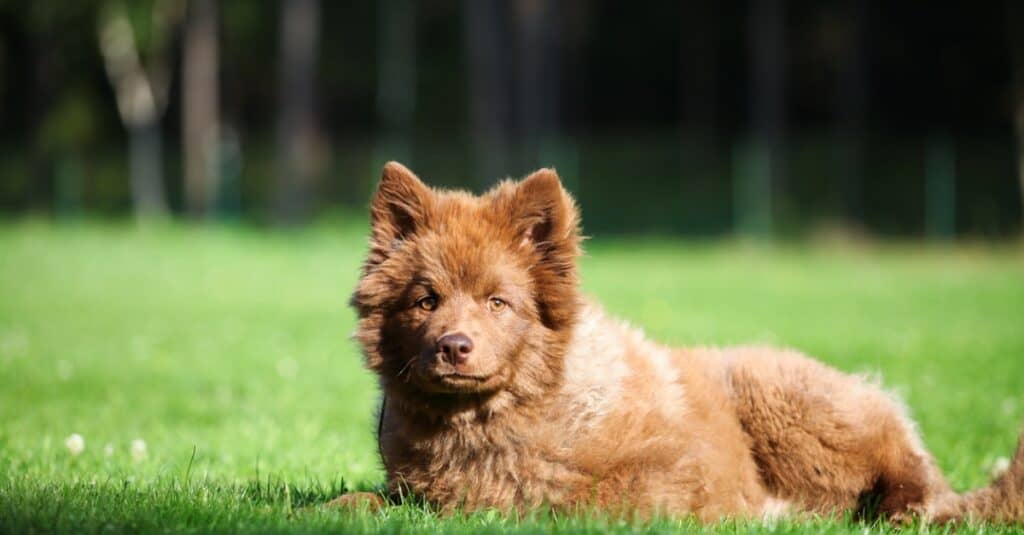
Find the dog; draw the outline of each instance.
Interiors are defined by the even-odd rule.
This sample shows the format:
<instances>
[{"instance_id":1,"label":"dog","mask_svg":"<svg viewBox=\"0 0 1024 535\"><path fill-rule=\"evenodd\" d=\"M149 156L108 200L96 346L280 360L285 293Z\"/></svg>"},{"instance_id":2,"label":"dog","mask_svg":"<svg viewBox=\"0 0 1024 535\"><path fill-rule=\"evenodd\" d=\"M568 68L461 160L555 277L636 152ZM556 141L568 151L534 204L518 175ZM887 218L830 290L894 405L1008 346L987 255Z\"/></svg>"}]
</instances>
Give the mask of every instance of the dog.
<instances>
[{"instance_id":1,"label":"dog","mask_svg":"<svg viewBox=\"0 0 1024 535\"><path fill-rule=\"evenodd\" d=\"M987 487L960 495L952 490L924 446L902 403L871 381L835 370L795 351L767 347L667 348L604 313L597 303L580 294L577 261L582 249L578 209L554 170L541 169L518 181L505 181L479 197L464 192L432 190L400 163L386 163L370 209L372 227L369 251L351 302L359 317L356 335L368 368L378 376L383 398L377 434L390 498L415 496L445 514L494 508L508 513L546 507L565 511L594 509L631 515L693 516L703 522L808 515L871 515L892 521L952 522L969 519L1009 523L1024 522L1024 441L1007 471ZM369 492L342 495L333 504L347 507L384 505L386 497Z\"/></svg>"}]
</instances>

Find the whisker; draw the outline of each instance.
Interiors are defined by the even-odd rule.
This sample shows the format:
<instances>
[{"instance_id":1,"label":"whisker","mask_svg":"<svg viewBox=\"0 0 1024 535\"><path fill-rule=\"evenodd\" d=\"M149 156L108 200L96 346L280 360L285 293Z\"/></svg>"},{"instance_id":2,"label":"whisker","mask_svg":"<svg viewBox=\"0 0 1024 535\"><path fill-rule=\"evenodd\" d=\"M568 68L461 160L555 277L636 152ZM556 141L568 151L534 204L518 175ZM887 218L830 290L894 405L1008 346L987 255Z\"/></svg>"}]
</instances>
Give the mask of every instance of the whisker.
<instances>
[{"instance_id":1,"label":"whisker","mask_svg":"<svg viewBox=\"0 0 1024 535\"><path fill-rule=\"evenodd\" d=\"M397 375L400 377L404 374L410 369L412 365L418 358L417 356L413 356L412 358L408 360L404 366L398 371ZM409 376L407 374L406 381L409 381Z\"/></svg>"}]
</instances>

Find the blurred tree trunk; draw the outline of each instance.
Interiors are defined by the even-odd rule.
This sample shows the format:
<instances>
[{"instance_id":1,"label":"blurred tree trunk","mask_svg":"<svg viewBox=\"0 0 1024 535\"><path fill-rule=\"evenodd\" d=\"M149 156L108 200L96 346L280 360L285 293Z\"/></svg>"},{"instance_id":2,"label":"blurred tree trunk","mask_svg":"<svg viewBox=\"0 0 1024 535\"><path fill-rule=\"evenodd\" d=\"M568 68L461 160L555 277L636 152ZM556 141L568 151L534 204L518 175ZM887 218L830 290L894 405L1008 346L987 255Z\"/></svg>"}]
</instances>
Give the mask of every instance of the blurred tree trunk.
<instances>
[{"instance_id":1,"label":"blurred tree trunk","mask_svg":"<svg viewBox=\"0 0 1024 535\"><path fill-rule=\"evenodd\" d=\"M717 137L717 118L719 27L719 6L713 2L683 2L681 14L681 62L682 80L681 103L684 133L697 138L703 143L714 145Z\"/></svg>"},{"instance_id":2,"label":"blurred tree trunk","mask_svg":"<svg viewBox=\"0 0 1024 535\"><path fill-rule=\"evenodd\" d=\"M737 208L740 214L741 226L752 235L766 237L773 232L775 214L779 198L784 191L783 178L785 174L783 157L785 125L785 76L786 64L785 41L785 12L783 0L753 0L748 19L751 78L752 137L743 159L742 183Z\"/></svg>"},{"instance_id":3,"label":"blurred tree trunk","mask_svg":"<svg viewBox=\"0 0 1024 535\"><path fill-rule=\"evenodd\" d=\"M318 166L315 109L315 76L319 22L319 0L284 0L281 4L281 14L277 144L277 174L274 206L275 218L279 223L292 224L308 219L311 209L311 192Z\"/></svg>"},{"instance_id":4,"label":"blurred tree trunk","mask_svg":"<svg viewBox=\"0 0 1024 535\"><path fill-rule=\"evenodd\" d=\"M955 235L956 217L956 165L957 159L955 141L948 126L934 129L925 143L925 229L928 236L936 240L949 240Z\"/></svg>"},{"instance_id":5,"label":"blurred tree trunk","mask_svg":"<svg viewBox=\"0 0 1024 535\"><path fill-rule=\"evenodd\" d=\"M838 81L836 108L836 116L839 124L838 163L838 174L841 182L838 189L841 193L842 217L847 225L860 226L865 225L864 194L865 119L867 96L867 47L866 30L868 13L866 0L849 0L844 6L843 16L847 25L846 38L843 49L842 67Z\"/></svg>"},{"instance_id":6,"label":"blurred tree trunk","mask_svg":"<svg viewBox=\"0 0 1024 535\"><path fill-rule=\"evenodd\" d=\"M514 4L517 39L516 104L521 153L519 160L520 171L524 172L545 165L554 165L553 159L557 159L556 136L560 89L559 34L556 29L556 3L548 0L519 0Z\"/></svg>"},{"instance_id":7,"label":"blurred tree trunk","mask_svg":"<svg viewBox=\"0 0 1024 535\"><path fill-rule=\"evenodd\" d=\"M152 216L161 216L167 214L167 206L164 193L163 179L162 138L159 121L149 121L129 127L130 145L130 168L133 205L136 218L141 219Z\"/></svg>"},{"instance_id":8,"label":"blurred tree trunk","mask_svg":"<svg viewBox=\"0 0 1024 535\"><path fill-rule=\"evenodd\" d=\"M166 108L170 77L168 63L173 32L183 13L183 3L175 0L153 2L151 37L148 66L144 65L142 49L123 6L109 5L106 14L100 21L99 35L100 49L106 73L114 90L120 119L128 130L131 185L134 212L137 218L165 215L167 210L163 179L162 140L160 123Z\"/></svg>"},{"instance_id":9,"label":"blurred tree trunk","mask_svg":"<svg viewBox=\"0 0 1024 535\"><path fill-rule=\"evenodd\" d=\"M469 63L470 95L470 132L474 143L475 179L479 184L490 184L495 178L509 174L507 153L508 143L508 117L510 101L510 88L506 76L508 68L508 57L501 8L506 5L501 0L464 0L465 41Z\"/></svg>"},{"instance_id":10,"label":"blurred tree trunk","mask_svg":"<svg viewBox=\"0 0 1024 535\"><path fill-rule=\"evenodd\" d=\"M217 5L215 0L191 0L188 7L183 46L182 131L182 144L184 152L185 200L188 213L195 218L203 218L212 211L217 193L217 168L216 155L219 132L218 34Z\"/></svg>"},{"instance_id":11,"label":"blurred tree trunk","mask_svg":"<svg viewBox=\"0 0 1024 535\"><path fill-rule=\"evenodd\" d=\"M1021 198L1021 232L1024 233L1024 7L1019 0L1006 0L1006 6L1007 36L1009 43L1013 74L1013 117L1016 141L1017 177L1019 185Z\"/></svg>"},{"instance_id":12,"label":"blurred tree trunk","mask_svg":"<svg viewBox=\"0 0 1024 535\"><path fill-rule=\"evenodd\" d=\"M692 201L695 187L703 189L710 180L717 182L727 164L723 156L718 117L721 25L721 6L714 2L682 2L680 12L680 109L681 113L680 144L681 162L679 182L679 195L684 207Z\"/></svg>"},{"instance_id":13,"label":"blurred tree trunk","mask_svg":"<svg viewBox=\"0 0 1024 535\"><path fill-rule=\"evenodd\" d=\"M45 126L46 112L53 107L54 94L53 72L58 61L55 57L57 47L53 45L51 34L42 31L34 32L28 42L31 60L31 90L27 95L27 104L31 126L29 131L24 133L32 142L29 151L30 180L27 181L26 207L32 209L52 206L57 204L56 185L52 182L53 172L53 164L47 152L42 133Z\"/></svg>"},{"instance_id":14,"label":"blurred tree trunk","mask_svg":"<svg viewBox=\"0 0 1024 535\"><path fill-rule=\"evenodd\" d=\"M583 124L585 117L586 101L588 90L585 65L586 59L586 31L591 26L590 17L590 10L593 6L586 0L561 0L555 3L558 15L557 25L554 29L560 60L553 68L557 68L561 74L559 78L560 93L556 121L556 166L563 184L580 199L585 195L580 158L580 140L578 136L567 135L568 131ZM572 98L562 98L570 94Z\"/></svg>"},{"instance_id":15,"label":"blurred tree trunk","mask_svg":"<svg viewBox=\"0 0 1024 535\"><path fill-rule=\"evenodd\" d=\"M417 82L416 33L416 3L412 0L378 0L378 79L376 103L380 132L377 144L374 166L378 169L386 160L397 160L412 166L412 142L416 104Z\"/></svg>"}]
</instances>

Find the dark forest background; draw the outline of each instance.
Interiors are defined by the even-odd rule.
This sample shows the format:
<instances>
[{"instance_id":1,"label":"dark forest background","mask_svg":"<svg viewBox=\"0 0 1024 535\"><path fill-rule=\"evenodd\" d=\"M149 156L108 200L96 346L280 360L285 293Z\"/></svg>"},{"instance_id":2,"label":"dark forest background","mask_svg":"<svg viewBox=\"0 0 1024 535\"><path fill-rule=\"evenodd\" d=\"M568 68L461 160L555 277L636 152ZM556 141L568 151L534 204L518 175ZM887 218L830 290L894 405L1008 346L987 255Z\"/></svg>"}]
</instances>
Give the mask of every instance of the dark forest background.
<instances>
[{"instance_id":1,"label":"dark forest background","mask_svg":"<svg viewBox=\"0 0 1024 535\"><path fill-rule=\"evenodd\" d=\"M236 219L275 225L303 224L331 212L364 208L384 160L402 160L431 184L483 190L500 177L521 175L539 166L555 166L584 209L587 232L800 235L824 228L907 237L1009 237L1021 233L1024 160L1024 2L752 1L741 2L646 2L510 0L336 2L311 0L254 1L174 0L100 1L0 0L0 213L17 216Z\"/></svg>"}]
</instances>

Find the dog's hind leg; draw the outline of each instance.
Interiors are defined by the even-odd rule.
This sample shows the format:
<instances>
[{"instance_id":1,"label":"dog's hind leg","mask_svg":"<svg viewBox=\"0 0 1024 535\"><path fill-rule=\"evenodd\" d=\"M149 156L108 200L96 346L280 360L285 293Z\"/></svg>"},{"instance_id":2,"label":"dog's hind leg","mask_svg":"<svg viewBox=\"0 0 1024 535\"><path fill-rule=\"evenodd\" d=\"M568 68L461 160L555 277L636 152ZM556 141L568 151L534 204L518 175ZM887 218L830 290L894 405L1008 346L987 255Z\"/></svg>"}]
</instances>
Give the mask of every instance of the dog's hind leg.
<instances>
[{"instance_id":1,"label":"dog's hind leg","mask_svg":"<svg viewBox=\"0 0 1024 535\"><path fill-rule=\"evenodd\" d=\"M896 520L916 515L926 515L952 494L930 455L924 450L914 425L906 415L902 404L872 382L861 377L842 373L795 352L769 348L750 347L724 350L718 354L727 390L732 399L738 420L750 439L752 452L766 486L774 495L793 501L809 511L826 514L851 512L873 514Z\"/></svg>"}]
</instances>

